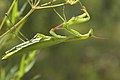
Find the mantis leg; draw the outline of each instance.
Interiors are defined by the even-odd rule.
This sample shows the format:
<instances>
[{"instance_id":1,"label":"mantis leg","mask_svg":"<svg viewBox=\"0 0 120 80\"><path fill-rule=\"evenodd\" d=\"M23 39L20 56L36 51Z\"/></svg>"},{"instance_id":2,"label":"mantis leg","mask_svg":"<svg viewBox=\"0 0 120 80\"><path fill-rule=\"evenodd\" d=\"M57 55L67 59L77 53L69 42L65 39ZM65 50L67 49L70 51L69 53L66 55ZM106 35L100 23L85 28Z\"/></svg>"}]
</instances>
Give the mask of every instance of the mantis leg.
<instances>
[{"instance_id":1,"label":"mantis leg","mask_svg":"<svg viewBox=\"0 0 120 80\"><path fill-rule=\"evenodd\" d=\"M57 38L66 38L66 36L62 36L55 33L54 31L57 30L63 30L65 28L59 28L64 25L63 24L61 24L56 27L51 29L49 32L51 35ZM64 11L65 6L63 6L63 14L64 18L56 11L57 10L53 8L54 12L65 22L66 22L66 19Z\"/></svg>"},{"instance_id":2,"label":"mantis leg","mask_svg":"<svg viewBox=\"0 0 120 80\"><path fill-rule=\"evenodd\" d=\"M52 28L49 32L51 35L57 38L66 38L66 36L62 36L55 33L54 31L57 30L62 30L64 28L54 27L56 28Z\"/></svg>"},{"instance_id":3,"label":"mantis leg","mask_svg":"<svg viewBox=\"0 0 120 80\"><path fill-rule=\"evenodd\" d=\"M84 18L86 15L86 13L82 13L84 14L79 15L79 18Z\"/></svg>"},{"instance_id":4,"label":"mantis leg","mask_svg":"<svg viewBox=\"0 0 120 80\"><path fill-rule=\"evenodd\" d=\"M84 39L86 39L90 37L94 37L93 33L93 29L90 29L89 32L83 35L81 35L81 33L79 37L75 37L67 40L66 42L74 41Z\"/></svg>"},{"instance_id":5,"label":"mantis leg","mask_svg":"<svg viewBox=\"0 0 120 80\"><path fill-rule=\"evenodd\" d=\"M93 29L90 29L88 33L81 35L83 34L81 34L77 31L73 29L69 28L65 28L65 30L66 30L71 34L77 37L81 37L79 38L84 39L91 37L93 34Z\"/></svg>"},{"instance_id":6,"label":"mantis leg","mask_svg":"<svg viewBox=\"0 0 120 80\"><path fill-rule=\"evenodd\" d=\"M93 29L90 29L89 32L80 36L80 39L86 39L90 37L93 37Z\"/></svg>"},{"instance_id":7,"label":"mantis leg","mask_svg":"<svg viewBox=\"0 0 120 80\"><path fill-rule=\"evenodd\" d=\"M78 16L74 17L73 17L68 21L66 26L64 27L68 27L74 24L75 26L75 24L79 24L90 20L90 16L86 9L82 9L82 10L84 13Z\"/></svg>"},{"instance_id":8,"label":"mantis leg","mask_svg":"<svg viewBox=\"0 0 120 80\"><path fill-rule=\"evenodd\" d=\"M82 37L88 36L89 38L89 34L92 34L90 33L87 35L86 34L84 35L81 34L75 30L69 27L74 26L77 24L79 24L87 21L91 18L90 17L86 9L85 8L84 6L82 10L85 12L83 14L76 17L72 17L68 22L63 25L63 26L65 29L67 31L71 34L77 37L79 37L84 36ZM94 32L91 30L90 30L90 32ZM86 18L86 16L87 16L87 17Z\"/></svg>"},{"instance_id":9,"label":"mantis leg","mask_svg":"<svg viewBox=\"0 0 120 80\"><path fill-rule=\"evenodd\" d=\"M90 16L86 9L84 8L80 10L84 11L84 13L83 14L76 17L77 18L77 22L82 23L90 20Z\"/></svg>"},{"instance_id":10,"label":"mantis leg","mask_svg":"<svg viewBox=\"0 0 120 80\"><path fill-rule=\"evenodd\" d=\"M77 37L83 37L81 38L89 37L90 37L90 36L93 31L91 29L88 33L88 34L83 35L78 32L75 30L71 28L70 27L70 26L80 23L88 21L90 18L90 17L85 7L83 5L83 9L81 9L85 12L83 14L76 17L71 18L67 23L63 18L61 18L61 17L57 12L54 8L54 10L60 18L63 19L64 23L63 24L58 26L58 27L53 28L50 30L50 34L55 37L60 38L66 38L66 36L57 35L57 34L53 31L58 30L64 29L73 35ZM65 28L58 28L62 26ZM64 12L64 7L63 10ZM65 15L64 16L65 18ZM87 17L86 18L86 16L87 16Z\"/></svg>"}]
</instances>

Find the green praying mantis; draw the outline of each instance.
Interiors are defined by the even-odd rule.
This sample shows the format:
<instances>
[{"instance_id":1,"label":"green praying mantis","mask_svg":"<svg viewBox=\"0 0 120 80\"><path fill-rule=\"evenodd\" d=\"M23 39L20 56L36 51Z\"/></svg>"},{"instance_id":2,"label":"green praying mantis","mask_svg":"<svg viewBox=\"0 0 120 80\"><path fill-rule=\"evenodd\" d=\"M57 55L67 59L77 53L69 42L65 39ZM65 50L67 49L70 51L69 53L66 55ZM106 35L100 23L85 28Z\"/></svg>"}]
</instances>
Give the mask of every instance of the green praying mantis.
<instances>
[{"instance_id":1,"label":"green praying mantis","mask_svg":"<svg viewBox=\"0 0 120 80\"><path fill-rule=\"evenodd\" d=\"M81 34L77 31L71 28L71 27L82 23L90 20L90 16L85 7L83 5L82 8L83 14L79 15L75 17L72 17L70 20L66 21L64 19L64 22L58 26L54 28L53 28L48 32L52 35L51 36L47 36L43 34L37 33L32 39L27 41L20 44L5 52L7 54L1 58L3 59L1 60L6 59L18 53L22 53L25 52L23 53L30 51L39 49L44 48L55 45L60 43L74 41L85 39L92 37L94 37L93 34L93 29L90 29L88 33L81 35L83 34ZM59 35L54 32L56 30L64 30L71 34L72 35L74 36L72 37Z\"/></svg>"}]
</instances>

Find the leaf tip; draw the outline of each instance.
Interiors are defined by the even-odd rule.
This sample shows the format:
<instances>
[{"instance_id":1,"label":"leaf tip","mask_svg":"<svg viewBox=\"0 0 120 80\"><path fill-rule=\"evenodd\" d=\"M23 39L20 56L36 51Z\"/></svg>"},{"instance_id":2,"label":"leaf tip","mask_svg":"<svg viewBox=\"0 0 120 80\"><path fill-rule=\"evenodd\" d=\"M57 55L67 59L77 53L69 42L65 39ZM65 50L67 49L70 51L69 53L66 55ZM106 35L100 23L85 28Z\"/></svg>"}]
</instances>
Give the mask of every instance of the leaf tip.
<instances>
[{"instance_id":1,"label":"leaf tip","mask_svg":"<svg viewBox=\"0 0 120 80\"><path fill-rule=\"evenodd\" d=\"M1 59L1 60L5 60L6 58L4 55Z\"/></svg>"}]
</instances>

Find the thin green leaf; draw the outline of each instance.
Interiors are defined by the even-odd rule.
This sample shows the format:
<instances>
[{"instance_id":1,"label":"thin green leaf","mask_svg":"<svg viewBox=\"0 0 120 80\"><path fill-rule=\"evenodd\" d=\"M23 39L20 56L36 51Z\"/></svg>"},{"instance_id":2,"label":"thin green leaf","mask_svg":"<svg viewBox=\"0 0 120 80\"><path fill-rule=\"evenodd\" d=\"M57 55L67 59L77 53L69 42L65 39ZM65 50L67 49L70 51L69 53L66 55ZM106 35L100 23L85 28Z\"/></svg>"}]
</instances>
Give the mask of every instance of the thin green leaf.
<instances>
[{"instance_id":1,"label":"thin green leaf","mask_svg":"<svg viewBox=\"0 0 120 80\"><path fill-rule=\"evenodd\" d=\"M22 58L19 71L18 70L18 75L17 80L20 80L24 74L28 72L33 66L36 60L36 57L35 59L37 52L38 51L33 51L29 53L28 56L28 57L25 55L22 56Z\"/></svg>"},{"instance_id":2,"label":"thin green leaf","mask_svg":"<svg viewBox=\"0 0 120 80\"><path fill-rule=\"evenodd\" d=\"M18 16L17 17L18 13L18 0L17 0L13 8L12 13L12 23L15 24L16 19Z\"/></svg>"},{"instance_id":3,"label":"thin green leaf","mask_svg":"<svg viewBox=\"0 0 120 80\"><path fill-rule=\"evenodd\" d=\"M28 3L27 1L26 1L20 10L18 16L21 16L26 8Z\"/></svg>"},{"instance_id":4,"label":"thin green leaf","mask_svg":"<svg viewBox=\"0 0 120 80\"><path fill-rule=\"evenodd\" d=\"M7 74L6 76L6 80L10 80L11 78L14 79L16 78L17 70L18 70L18 66L12 66L14 67L10 68L10 70Z\"/></svg>"},{"instance_id":5,"label":"thin green leaf","mask_svg":"<svg viewBox=\"0 0 120 80\"><path fill-rule=\"evenodd\" d=\"M6 73L4 69L4 67L3 69L0 65L0 80L5 80L6 76L5 78Z\"/></svg>"},{"instance_id":6,"label":"thin green leaf","mask_svg":"<svg viewBox=\"0 0 120 80\"><path fill-rule=\"evenodd\" d=\"M25 67L25 62L24 64L26 55L27 54L23 54L20 65L20 68L19 68L17 80L20 80L23 75L24 75Z\"/></svg>"},{"instance_id":7,"label":"thin green leaf","mask_svg":"<svg viewBox=\"0 0 120 80\"><path fill-rule=\"evenodd\" d=\"M25 61L25 73L26 73L32 68L36 61L36 58L35 58L37 54L37 50L29 52L29 54Z\"/></svg>"},{"instance_id":8,"label":"thin green leaf","mask_svg":"<svg viewBox=\"0 0 120 80\"><path fill-rule=\"evenodd\" d=\"M42 75L38 75L34 76L31 80L38 80L41 76Z\"/></svg>"},{"instance_id":9,"label":"thin green leaf","mask_svg":"<svg viewBox=\"0 0 120 80\"><path fill-rule=\"evenodd\" d=\"M13 36L11 33L7 35L6 35L2 38L0 40L0 49L4 46L8 44L13 38L12 36Z\"/></svg>"}]
</instances>

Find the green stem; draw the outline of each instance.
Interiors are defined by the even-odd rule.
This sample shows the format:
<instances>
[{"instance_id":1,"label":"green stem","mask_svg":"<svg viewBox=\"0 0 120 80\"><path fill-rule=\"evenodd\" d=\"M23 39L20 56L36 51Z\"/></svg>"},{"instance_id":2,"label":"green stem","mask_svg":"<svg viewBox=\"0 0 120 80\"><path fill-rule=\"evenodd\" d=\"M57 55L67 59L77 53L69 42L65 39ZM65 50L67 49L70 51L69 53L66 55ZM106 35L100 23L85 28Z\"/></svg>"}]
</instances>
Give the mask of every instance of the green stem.
<instances>
[{"instance_id":1,"label":"green stem","mask_svg":"<svg viewBox=\"0 0 120 80\"><path fill-rule=\"evenodd\" d=\"M4 37L4 36L14 29L14 28L18 26L26 19L37 9L41 9L52 8L62 6L66 4L64 3L56 5L41 7L36 7L31 9L20 21L10 28L10 29L0 36L0 38Z\"/></svg>"},{"instance_id":2,"label":"green stem","mask_svg":"<svg viewBox=\"0 0 120 80\"><path fill-rule=\"evenodd\" d=\"M42 7L40 6L35 9L41 9L52 8L62 6L66 4L67 3L64 3L60 4L49 6Z\"/></svg>"},{"instance_id":3,"label":"green stem","mask_svg":"<svg viewBox=\"0 0 120 80\"><path fill-rule=\"evenodd\" d=\"M12 4L9 9L7 13L6 13L8 16L14 6L14 4L15 4L17 0L14 0L12 3ZM5 16L0 26L0 31L7 18L7 16Z\"/></svg>"},{"instance_id":4,"label":"green stem","mask_svg":"<svg viewBox=\"0 0 120 80\"><path fill-rule=\"evenodd\" d=\"M16 26L20 25L23 21L27 19L27 18L36 10L32 8L21 20L17 23L14 25Z\"/></svg>"},{"instance_id":5,"label":"green stem","mask_svg":"<svg viewBox=\"0 0 120 80\"><path fill-rule=\"evenodd\" d=\"M11 31L16 27L20 25L24 20L26 20L35 9L33 8L20 20L20 21L10 28L10 29L0 36L0 38L1 38Z\"/></svg>"}]
</instances>

